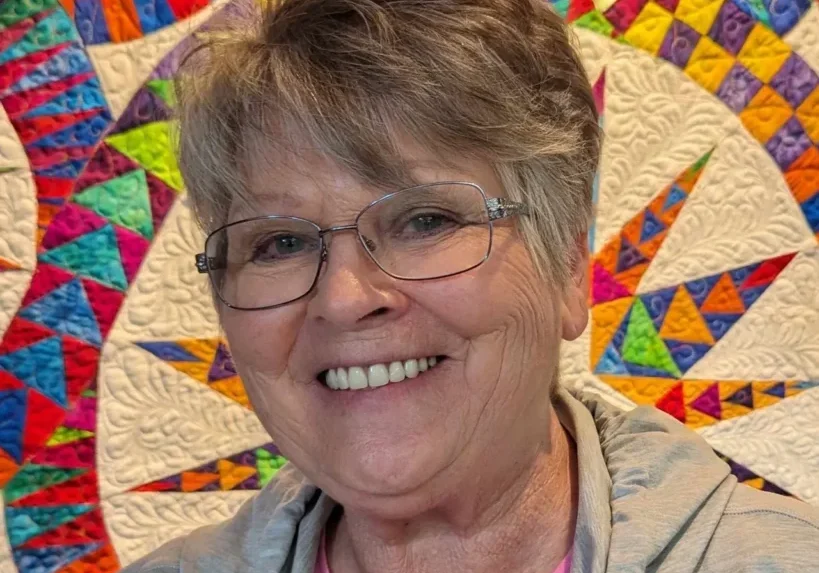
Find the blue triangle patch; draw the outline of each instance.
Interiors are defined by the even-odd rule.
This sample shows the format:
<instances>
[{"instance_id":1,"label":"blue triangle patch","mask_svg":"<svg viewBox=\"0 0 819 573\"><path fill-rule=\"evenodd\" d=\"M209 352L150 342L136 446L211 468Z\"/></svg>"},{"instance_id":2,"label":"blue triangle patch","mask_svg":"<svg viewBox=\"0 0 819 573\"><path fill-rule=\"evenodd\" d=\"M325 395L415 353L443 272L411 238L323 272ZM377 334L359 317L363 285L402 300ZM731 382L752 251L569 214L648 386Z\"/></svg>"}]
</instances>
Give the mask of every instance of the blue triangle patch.
<instances>
[{"instance_id":1,"label":"blue triangle patch","mask_svg":"<svg viewBox=\"0 0 819 573\"><path fill-rule=\"evenodd\" d=\"M807 390L819 387L819 381L800 381L792 384L792 388L801 391Z\"/></svg>"},{"instance_id":2,"label":"blue triangle patch","mask_svg":"<svg viewBox=\"0 0 819 573\"><path fill-rule=\"evenodd\" d=\"M47 148L87 147L96 145L102 136L111 121L109 114L103 109L100 113L73 124L59 131L47 135L31 143L26 147Z\"/></svg>"},{"instance_id":3,"label":"blue triangle patch","mask_svg":"<svg viewBox=\"0 0 819 573\"><path fill-rule=\"evenodd\" d=\"M739 295L744 305L747 310L767 289L770 285L769 284L750 288L739 291Z\"/></svg>"},{"instance_id":4,"label":"blue triangle patch","mask_svg":"<svg viewBox=\"0 0 819 573\"><path fill-rule=\"evenodd\" d=\"M625 366L621 358L612 344L609 344L599 361L594 371L597 374L607 374L628 375L628 371Z\"/></svg>"},{"instance_id":5,"label":"blue triangle patch","mask_svg":"<svg viewBox=\"0 0 819 573\"><path fill-rule=\"evenodd\" d=\"M639 251L639 250L623 237L621 240L621 245L617 260L616 273L619 273L630 269L639 264L648 262L648 260Z\"/></svg>"},{"instance_id":6,"label":"blue triangle patch","mask_svg":"<svg viewBox=\"0 0 819 573\"><path fill-rule=\"evenodd\" d=\"M650 211L646 209L644 216L640 239L640 243L650 240L667 229L667 226L661 221Z\"/></svg>"},{"instance_id":7,"label":"blue triangle patch","mask_svg":"<svg viewBox=\"0 0 819 573\"><path fill-rule=\"evenodd\" d=\"M157 341L155 342L137 342L136 345L164 361L175 362L201 362L201 359L193 355L179 345L173 342L163 341Z\"/></svg>"},{"instance_id":8,"label":"blue triangle patch","mask_svg":"<svg viewBox=\"0 0 819 573\"><path fill-rule=\"evenodd\" d=\"M638 365L628 362L624 362L629 373L634 376L657 377L672 379L678 379L676 375L667 371L647 366Z\"/></svg>"},{"instance_id":9,"label":"blue triangle patch","mask_svg":"<svg viewBox=\"0 0 819 573\"><path fill-rule=\"evenodd\" d=\"M784 382L777 382L771 386L771 387L764 391L765 394L781 398L785 398L786 394L786 387Z\"/></svg>"},{"instance_id":10,"label":"blue triangle patch","mask_svg":"<svg viewBox=\"0 0 819 573\"><path fill-rule=\"evenodd\" d=\"M79 504L75 505L39 506L5 507L7 530L12 547L18 547L30 539L48 531L55 529L61 525L72 521L78 517L91 511L98 506L91 504Z\"/></svg>"},{"instance_id":11,"label":"blue triangle patch","mask_svg":"<svg viewBox=\"0 0 819 573\"><path fill-rule=\"evenodd\" d=\"M40 261L52 264L122 290L127 289L127 282L120 255L116 236L113 228L110 224L39 255Z\"/></svg>"},{"instance_id":12,"label":"blue triangle patch","mask_svg":"<svg viewBox=\"0 0 819 573\"><path fill-rule=\"evenodd\" d=\"M43 64L21 78L12 86L8 89L8 93L14 93L32 90L52 82L57 78L64 77L71 77L82 74L95 71L84 51L78 44L71 44Z\"/></svg>"},{"instance_id":13,"label":"blue triangle patch","mask_svg":"<svg viewBox=\"0 0 819 573\"><path fill-rule=\"evenodd\" d=\"M22 436L24 428L26 411L26 399L27 389L0 391L0 438L0 447L8 453L18 464L22 463Z\"/></svg>"},{"instance_id":14,"label":"blue triangle patch","mask_svg":"<svg viewBox=\"0 0 819 573\"><path fill-rule=\"evenodd\" d=\"M46 177L70 179L76 179L82 171L88 161L87 157L86 158L74 159L42 169L38 169L33 172L40 177Z\"/></svg>"},{"instance_id":15,"label":"blue triangle patch","mask_svg":"<svg viewBox=\"0 0 819 573\"><path fill-rule=\"evenodd\" d=\"M754 408L753 397L753 389L750 383L737 390L726 399L725 401L735 404L744 406L752 409Z\"/></svg>"},{"instance_id":16,"label":"blue triangle patch","mask_svg":"<svg viewBox=\"0 0 819 573\"><path fill-rule=\"evenodd\" d=\"M743 315L738 313L736 314L704 314L703 317L711 333L716 341L719 341Z\"/></svg>"},{"instance_id":17,"label":"blue triangle patch","mask_svg":"<svg viewBox=\"0 0 819 573\"><path fill-rule=\"evenodd\" d=\"M13 549L13 557L20 570L33 571L40 573L55 573L81 558L97 550L104 545L100 542L74 545L56 545L31 549Z\"/></svg>"},{"instance_id":18,"label":"blue triangle patch","mask_svg":"<svg viewBox=\"0 0 819 573\"><path fill-rule=\"evenodd\" d=\"M632 308L629 309L624 316L620 325L612 338L610 344L619 354L622 350L626 335L628 326L630 319Z\"/></svg>"},{"instance_id":19,"label":"blue triangle patch","mask_svg":"<svg viewBox=\"0 0 819 573\"><path fill-rule=\"evenodd\" d=\"M670 352L673 359L683 374L692 367L709 352L712 346L707 344L685 342L667 339L663 339Z\"/></svg>"},{"instance_id":20,"label":"blue triangle patch","mask_svg":"<svg viewBox=\"0 0 819 573\"><path fill-rule=\"evenodd\" d=\"M22 116L24 119L29 118L69 113L79 111L87 111L102 108L107 109L107 103L104 98L98 78L94 77L80 84L73 86L56 97L27 112Z\"/></svg>"},{"instance_id":21,"label":"blue triangle patch","mask_svg":"<svg viewBox=\"0 0 819 573\"><path fill-rule=\"evenodd\" d=\"M46 326L60 333L72 336L98 346L102 344L102 336L95 316L90 306L85 292L79 280L74 279L51 292L20 311L19 315L23 318Z\"/></svg>"},{"instance_id":22,"label":"blue triangle patch","mask_svg":"<svg viewBox=\"0 0 819 573\"><path fill-rule=\"evenodd\" d=\"M687 198L687 194L678 184L674 183L671 188L667 196L661 211L665 212L679 203L683 201Z\"/></svg>"},{"instance_id":23,"label":"blue triangle patch","mask_svg":"<svg viewBox=\"0 0 819 573\"><path fill-rule=\"evenodd\" d=\"M640 298L644 304L655 328L659 331L662 325L678 287L671 287L640 295Z\"/></svg>"},{"instance_id":24,"label":"blue triangle patch","mask_svg":"<svg viewBox=\"0 0 819 573\"><path fill-rule=\"evenodd\" d=\"M755 263L750 265L741 267L728 272L736 288L739 289L746 280L760 265L760 263Z\"/></svg>"},{"instance_id":25,"label":"blue triangle patch","mask_svg":"<svg viewBox=\"0 0 819 573\"><path fill-rule=\"evenodd\" d=\"M57 403L64 407L68 406L67 402L63 353L60 338L56 336L41 341L4 355L0 355L0 368L5 369L25 384L37 390Z\"/></svg>"}]
</instances>

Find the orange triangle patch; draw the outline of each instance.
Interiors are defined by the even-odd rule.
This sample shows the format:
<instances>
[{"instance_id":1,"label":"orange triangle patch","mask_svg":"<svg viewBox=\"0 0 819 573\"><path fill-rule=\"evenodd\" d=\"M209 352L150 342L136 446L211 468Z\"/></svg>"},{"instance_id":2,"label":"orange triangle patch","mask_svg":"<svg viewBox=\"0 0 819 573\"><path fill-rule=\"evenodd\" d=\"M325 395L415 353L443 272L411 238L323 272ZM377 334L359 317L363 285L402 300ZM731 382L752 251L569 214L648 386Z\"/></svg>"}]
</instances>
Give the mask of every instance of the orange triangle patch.
<instances>
[{"instance_id":1,"label":"orange triangle patch","mask_svg":"<svg viewBox=\"0 0 819 573\"><path fill-rule=\"evenodd\" d=\"M13 270L17 270L21 269L20 265L7 259L0 257L0 271Z\"/></svg>"},{"instance_id":2,"label":"orange triangle patch","mask_svg":"<svg viewBox=\"0 0 819 573\"><path fill-rule=\"evenodd\" d=\"M181 488L183 492L191 492L198 491L202 488L216 481L221 477L217 474L211 473L187 472L183 472L181 475Z\"/></svg>"},{"instance_id":3,"label":"orange triangle patch","mask_svg":"<svg viewBox=\"0 0 819 573\"><path fill-rule=\"evenodd\" d=\"M704 301L700 309L702 313L744 313L746 309L743 302L728 273L724 273L720 278Z\"/></svg>"},{"instance_id":4,"label":"orange triangle patch","mask_svg":"<svg viewBox=\"0 0 819 573\"><path fill-rule=\"evenodd\" d=\"M661 338L675 340L683 342L714 345L715 341L708 327L687 290L684 286L679 286L671 303L659 333Z\"/></svg>"},{"instance_id":5,"label":"orange triangle patch","mask_svg":"<svg viewBox=\"0 0 819 573\"><path fill-rule=\"evenodd\" d=\"M256 469L252 467L235 464L225 459L217 461L217 466L220 476L220 486L222 490L230 490L249 478L256 474Z\"/></svg>"}]
</instances>

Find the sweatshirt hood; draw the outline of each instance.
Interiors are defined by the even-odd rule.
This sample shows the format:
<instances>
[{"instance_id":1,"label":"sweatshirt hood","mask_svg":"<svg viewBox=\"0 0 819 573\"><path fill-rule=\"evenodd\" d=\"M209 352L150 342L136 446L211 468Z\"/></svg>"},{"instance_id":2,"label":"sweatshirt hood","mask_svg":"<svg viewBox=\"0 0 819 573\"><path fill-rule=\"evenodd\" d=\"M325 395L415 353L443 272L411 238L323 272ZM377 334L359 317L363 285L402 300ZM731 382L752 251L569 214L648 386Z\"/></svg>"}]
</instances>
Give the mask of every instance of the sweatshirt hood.
<instances>
[{"instance_id":1,"label":"sweatshirt hood","mask_svg":"<svg viewBox=\"0 0 819 573\"><path fill-rule=\"evenodd\" d=\"M669 558L684 571L696 571L737 484L727 464L718 458L705 440L670 416L653 407L643 406L624 412L591 393L572 394L561 388L556 408L564 426L573 434L578 445L578 467L581 491L591 485L596 499L580 500L574 555L589 554L594 558L588 562L574 564L573 571L595 571L642 572L652 569L652 564ZM584 524L607 523L611 523L609 532L602 526L584 529ZM588 452L596 446L600 455ZM605 499L598 492L607 488Z\"/></svg>"}]
</instances>

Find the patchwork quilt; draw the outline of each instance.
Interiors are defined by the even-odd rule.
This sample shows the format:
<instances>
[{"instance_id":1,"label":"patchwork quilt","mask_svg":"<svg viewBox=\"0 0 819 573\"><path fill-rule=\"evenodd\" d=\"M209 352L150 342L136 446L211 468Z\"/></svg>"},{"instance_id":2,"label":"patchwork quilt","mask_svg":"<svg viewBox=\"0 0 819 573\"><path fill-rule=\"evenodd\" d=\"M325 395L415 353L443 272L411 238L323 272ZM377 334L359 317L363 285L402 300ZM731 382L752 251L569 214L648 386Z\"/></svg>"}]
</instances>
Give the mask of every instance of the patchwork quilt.
<instances>
[{"instance_id":1,"label":"patchwork quilt","mask_svg":"<svg viewBox=\"0 0 819 573\"><path fill-rule=\"evenodd\" d=\"M229 516L275 475L284 461L253 413L220 333L204 280L192 263L204 240L195 228L169 140L173 96L170 84L187 37L226 6L223 0L0 0L0 488L0 572L65 573L114 572L171 538ZM805 0L554 0L553 7L571 24L597 98L606 137L595 193L597 216L589 241L593 251L590 327L581 339L563 348L563 383L587 388L625 409L643 403L664 410L701 434L746 484L819 505L819 36L819 4Z\"/></svg>"}]
</instances>

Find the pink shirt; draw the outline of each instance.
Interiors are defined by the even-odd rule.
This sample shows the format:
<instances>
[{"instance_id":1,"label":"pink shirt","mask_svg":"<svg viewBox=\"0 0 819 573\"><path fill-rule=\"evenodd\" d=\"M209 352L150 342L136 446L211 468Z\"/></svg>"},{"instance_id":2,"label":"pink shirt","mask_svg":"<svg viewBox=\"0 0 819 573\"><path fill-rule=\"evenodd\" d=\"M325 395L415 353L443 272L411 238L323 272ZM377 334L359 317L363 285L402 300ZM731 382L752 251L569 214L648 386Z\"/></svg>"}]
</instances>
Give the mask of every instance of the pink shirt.
<instances>
[{"instance_id":1,"label":"pink shirt","mask_svg":"<svg viewBox=\"0 0 819 573\"><path fill-rule=\"evenodd\" d=\"M328 562L324 532L322 532L316 565L313 573L331 573ZM572 560L572 549L569 552L553 573L569 573L571 568Z\"/></svg>"}]
</instances>

